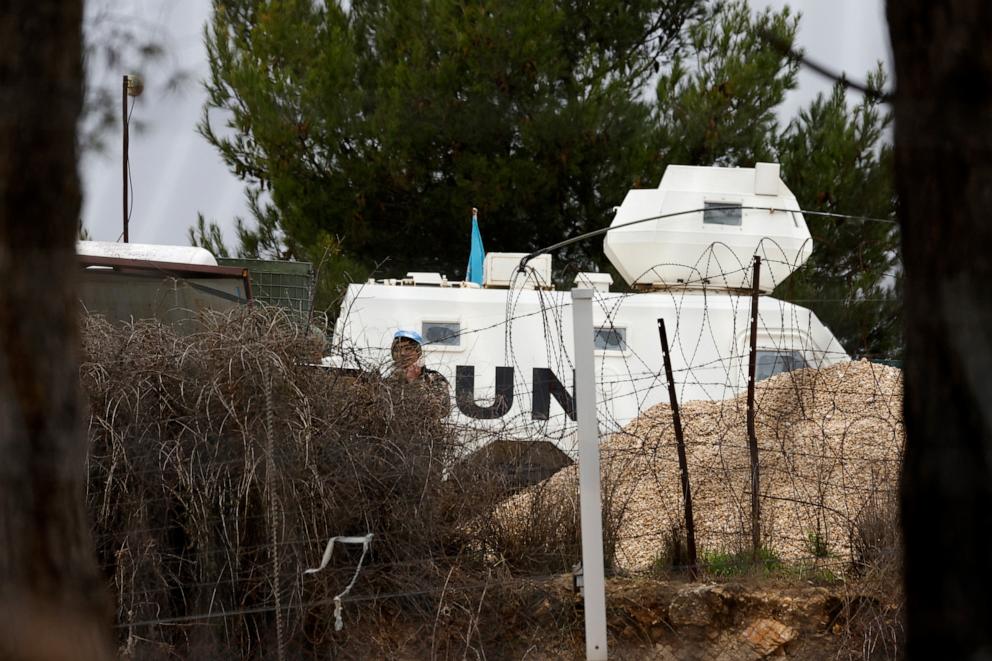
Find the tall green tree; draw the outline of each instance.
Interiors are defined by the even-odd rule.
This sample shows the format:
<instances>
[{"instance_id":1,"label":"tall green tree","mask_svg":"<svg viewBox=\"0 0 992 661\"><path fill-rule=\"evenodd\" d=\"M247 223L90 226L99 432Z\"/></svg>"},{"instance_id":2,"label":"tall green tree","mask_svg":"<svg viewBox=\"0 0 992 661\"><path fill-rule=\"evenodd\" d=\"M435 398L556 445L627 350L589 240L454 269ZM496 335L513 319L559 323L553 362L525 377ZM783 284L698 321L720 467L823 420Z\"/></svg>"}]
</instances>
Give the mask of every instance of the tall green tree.
<instances>
[{"instance_id":1,"label":"tall green tree","mask_svg":"<svg viewBox=\"0 0 992 661\"><path fill-rule=\"evenodd\" d=\"M750 166L759 161L780 161L786 181L803 209L895 219L891 148L884 136L892 120L875 94L853 105L839 82L829 95L820 95L782 130L775 112L795 84L799 64L780 46L793 41L799 20L788 12L765 12L752 16L746 5L731 3L714 7L712 14L688 23L685 48L676 55L670 69L657 79L655 120L659 150L667 164ZM866 222L806 216L815 248L808 263L775 289L777 296L813 309L851 354L897 358L902 354L898 296L901 280L897 229L893 223ZM869 87L880 91L886 82L880 69L869 76Z\"/></svg>"},{"instance_id":2,"label":"tall green tree","mask_svg":"<svg viewBox=\"0 0 992 661\"><path fill-rule=\"evenodd\" d=\"M703 10L698 0L637 0L620 5L606 1L508 0L500 2L435 0L417 4L394 0L361 0L348 6L304 0L218 0L207 38L211 69L210 98L201 129L230 165L255 190L259 240L244 234L241 248L271 251L277 239L286 253L314 258L312 246L340 242L341 258L367 270L387 256L389 272L434 269L461 277L468 251L470 208L481 208L487 248L497 250L530 250L609 222L608 210L637 182L656 180L661 170L652 135L651 104L639 93L658 68L666 66L683 42L685 23ZM219 117L226 116L226 131L219 126Z\"/></svg>"},{"instance_id":3,"label":"tall green tree","mask_svg":"<svg viewBox=\"0 0 992 661\"><path fill-rule=\"evenodd\" d=\"M892 118L876 96L868 96L852 107L841 83L837 83L829 95L820 95L790 123L778 141L777 152L786 178L802 209L870 217L893 222L866 221L806 215L815 250L806 265L777 288L776 295L813 309L851 354L893 358L901 357L902 338L900 316L901 267L892 172L892 146L884 137ZM869 85L878 91L884 87L884 77L880 69L869 77Z\"/></svg>"},{"instance_id":4,"label":"tall green tree","mask_svg":"<svg viewBox=\"0 0 992 661\"><path fill-rule=\"evenodd\" d=\"M892 217L891 157L883 139L888 118L874 99L851 108L842 88L816 100L783 130L775 112L795 84L799 63L787 53L801 19L788 10L753 13L745 1L639 0L622 4L585 0L524 2L359 0L347 6L304 0L214 0L214 19L206 34L211 71L201 131L248 186L253 218L238 222L239 253L324 262L318 303L328 304L334 283L364 277L379 265L391 275L426 269L461 277L468 252L470 207L479 207L489 250L532 250L610 223L610 210L632 188L657 185L667 164L751 166L758 161L781 160L785 177L806 209ZM782 286L778 294L812 307L836 332L849 352L894 355L900 345L895 303L897 243L890 226L808 219L816 246L811 262ZM575 270L608 266L597 241L556 253L563 282ZM190 232L192 242L211 246L220 234L203 225Z\"/></svg>"},{"instance_id":5,"label":"tall green tree","mask_svg":"<svg viewBox=\"0 0 992 661\"><path fill-rule=\"evenodd\" d=\"M753 16L747 3L717 3L706 15L688 23L685 48L676 53L671 66L657 81L654 120L661 157L667 164L751 166L756 162L774 160L774 141L779 129L775 112L789 90L795 88L798 64L763 35L773 35L776 43L793 43L799 20L787 8L778 13L768 10Z\"/></svg>"}]
</instances>

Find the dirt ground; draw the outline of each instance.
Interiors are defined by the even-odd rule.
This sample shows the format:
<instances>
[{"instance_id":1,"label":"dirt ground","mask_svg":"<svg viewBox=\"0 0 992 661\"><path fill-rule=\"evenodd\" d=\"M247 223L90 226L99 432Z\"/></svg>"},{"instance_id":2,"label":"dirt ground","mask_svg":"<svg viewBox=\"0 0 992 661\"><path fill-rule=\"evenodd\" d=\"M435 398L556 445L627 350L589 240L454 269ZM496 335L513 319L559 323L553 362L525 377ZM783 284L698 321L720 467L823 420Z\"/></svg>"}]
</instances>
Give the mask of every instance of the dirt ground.
<instances>
[{"instance_id":1,"label":"dirt ground","mask_svg":"<svg viewBox=\"0 0 992 661\"><path fill-rule=\"evenodd\" d=\"M868 596L846 584L819 586L806 582L770 577L742 577L729 581L691 583L685 579L640 577L609 578L607 589L609 651L611 659L657 659L667 661L732 661L767 658L798 659L897 658L898 605ZM371 655L400 659L453 658L546 660L584 658L583 601L573 593L570 575L540 580L517 579L511 585L494 583L485 594L453 595L449 605L440 607L433 622L414 623L396 618L388 626L368 620L351 630L350 640L341 647L341 658L367 658Z\"/></svg>"}]
</instances>

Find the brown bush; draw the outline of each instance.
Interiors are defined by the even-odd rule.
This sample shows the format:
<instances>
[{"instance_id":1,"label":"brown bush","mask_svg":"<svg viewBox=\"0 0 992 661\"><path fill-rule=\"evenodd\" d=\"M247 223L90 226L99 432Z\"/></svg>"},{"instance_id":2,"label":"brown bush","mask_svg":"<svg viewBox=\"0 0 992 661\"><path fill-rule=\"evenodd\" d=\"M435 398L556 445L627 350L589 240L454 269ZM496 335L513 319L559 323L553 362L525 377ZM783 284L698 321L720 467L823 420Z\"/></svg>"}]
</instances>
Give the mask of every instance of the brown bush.
<instances>
[{"instance_id":1,"label":"brown bush","mask_svg":"<svg viewBox=\"0 0 992 661\"><path fill-rule=\"evenodd\" d=\"M844 598L844 609L841 613L846 655L851 659L900 658L904 649L905 640L904 605L905 601L902 580L902 551L897 502L892 494L871 496L851 523L850 536L852 579L846 585L848 596Z\"/></svg>"},{"instance_id":2,"label":"brown bush","mask_svg":"<svg viewBox=\"0 0 992 661\"><path fill-rule=\"evenodd\" d=\"M478 519L473 530L486 556L518 572L532 573L558 573L570 571L581 559L580 503L577 465L558 472L548 479L515 494ZM629 503L629 495L618 475L623 468L617 465L601 472L601 501L604 561L607 569L615 569L616 551L620 532Z\"/></svg>"},{"instance_id":3,"label":"brown bush","mask_svg":"<svg viewBox=\"0 0 992 661\"><path fill-rule=\"evenodd\" d=\"M333 631L332 600L353 578L361 550L336 548L327 571L303 577L303 569L318 565L329 536L375 535L352 595L394 594L391 604L434 618L438 592L446 582L470 581L455 566L473 564L460 523L492 509L492 499L481 493L466 499L449 487L444 475L464 453L455 434L437 418L425 415L424 391L383 380L374 371L351 375L314 366L324 343L272 308L225 315L207 315L200 332L184 335L153 321L117 326L97 318L84 319L84 358L80 377L90 404L88 505L94 524L100 560L117 596L120 639L126 656L143 658L227 650L230 657L268 656L291 640L296 652L334 650L348 633ZM363 617L370 609L344 603L345 621Z\"/></svg>"},{"instance_id":4,"label":"brown bush","mask_svg":"<svg viewBox=\"0 0 992 661\"><path fill-rule=\"evenodd\" d=\"M864 508L855 516L851 526L850 541L853 568L857 576L861 576L886 572L898 572L901 558L901 543L899 531L897 506L892 495L879 496L875 495L867 500Z\"/></svg>"}]
</instances>

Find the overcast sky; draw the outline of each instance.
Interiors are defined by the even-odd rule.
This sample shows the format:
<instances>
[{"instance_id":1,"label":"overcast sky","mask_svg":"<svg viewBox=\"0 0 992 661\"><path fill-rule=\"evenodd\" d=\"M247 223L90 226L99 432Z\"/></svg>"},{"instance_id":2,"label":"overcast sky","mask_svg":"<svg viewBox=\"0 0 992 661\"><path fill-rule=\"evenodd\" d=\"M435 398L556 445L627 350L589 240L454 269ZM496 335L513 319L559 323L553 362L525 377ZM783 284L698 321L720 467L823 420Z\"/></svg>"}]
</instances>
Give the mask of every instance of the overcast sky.
<instances>
[{"instance_id":1,"label":"overcast sky","mask_svg":"<svg viewBox=\"0 0 992 661\"><path fill-rule=\"evenodd\" d=\"M170 54L169 66L149 70L145 90L132 114L147 126L143 132L131 135L130 150L133 185L133 208L129 234L132 242L188 245L187 231L199 212L221 225L230 246L234 244L234 217L247 215L242 184L226 168L215 151L195 130L206 97L200 82L207 74L202 35L210 10L210 0L117 0L114 8L160 30ZM842 71L860 81L879 59L892 71L883 0L748 0L754 8L791 6L802 13L798 42L810 58ZM80 168L84 191L83 219L85 226L95 240L116 241L122 226L121 134L112 134L106 153L85 155ZM812 72L801 71L798 89L787 98L780 116L787 119L819 93L828 90L831 84ZM176 93L164 94L160 88L168 68L177 66L191 73L190 83ZM125 71L90 71L91 79L114 83Z\"/></svg>"}]
</instances>

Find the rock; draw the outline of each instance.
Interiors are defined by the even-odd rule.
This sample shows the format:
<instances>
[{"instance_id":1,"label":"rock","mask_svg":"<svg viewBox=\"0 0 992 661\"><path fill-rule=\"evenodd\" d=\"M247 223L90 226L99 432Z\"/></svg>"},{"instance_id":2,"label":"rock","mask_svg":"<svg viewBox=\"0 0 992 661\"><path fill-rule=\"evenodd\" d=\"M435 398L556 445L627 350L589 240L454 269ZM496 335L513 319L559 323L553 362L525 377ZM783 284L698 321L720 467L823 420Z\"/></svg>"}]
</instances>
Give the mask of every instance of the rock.
<instances>
[{"instance_id":1,"label":"rock","mask_svg":"<svg viewBox=\"0 0 992 661\"><path fill-rule=\"evenodd\" d=\"M783 619L786 623L802 631L824 631L832 618L832 613L840 608L839 599L822 588L814 588L810 591L805 593L800 597L790 600L789 604L783 609Z\"/></svg>"},{"instance_id":2,"label":"rock","mask_svg":"<svg viewBox=\"0 0 992 661\"><path fill-rule=\"evenodd\" d=\"M652 658L658 661L679 661L670 646L659 643L654 646L654 653Z\"/></svg>"},{"instance_id":3,"label":"rock","mask_svg":"<svg viewBox=\"0 0 992 661\"><path fill-rule=\"evenodd\" d=\"M711 661L758 661L761 657L747 641L729 631L723 633L704 650L700 650L701 654L693 659Z\"/></svg>"},{"instance_id":4,"label":"rock","mask_svg":"<svg viewBox=\"0 0 992 661\"><path fill-rule=\"evenodd\" d=\"M708 627L715 624L715 620L728 612L728 593L718 585L701 585L680 592L671 602L668 609L669 620L675 627L688 626Z\"/></svg>"},{"instance_id":5,"label":"rock","mask_svg":"<svg viewBox=\"0 0 992 661\"><path fill-rule=\"evenodd\" d=\"M767 656L778 650L787 643L795 639L797 635L796 630L776 620L763 618L755 620L743 631L742 635L760 656Z\"/></svg>"},{"instance_id":6,"label":"rock","mask_svg":"<svg viewBox=\"0 0 992 661\"><path fill-rule=\"evenodd\" d=\"M658 614L654 611L648 608L633 606L631 606L626 608L627 613L642 626L649 627L657 623L660 619Z\"/></svg>"},{"instance_id":7,"label":"rock","mask_svg":"<svg viewBox=\"0 0 992 661\"><path fill-rule=\"evenodd\" d=\"M532 618L539 621L547 618L551 611L551 604L548 599L544 599L533 611L531 614Z\"/></svg>"}]
</instances>

